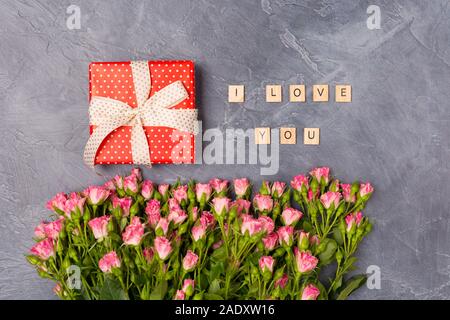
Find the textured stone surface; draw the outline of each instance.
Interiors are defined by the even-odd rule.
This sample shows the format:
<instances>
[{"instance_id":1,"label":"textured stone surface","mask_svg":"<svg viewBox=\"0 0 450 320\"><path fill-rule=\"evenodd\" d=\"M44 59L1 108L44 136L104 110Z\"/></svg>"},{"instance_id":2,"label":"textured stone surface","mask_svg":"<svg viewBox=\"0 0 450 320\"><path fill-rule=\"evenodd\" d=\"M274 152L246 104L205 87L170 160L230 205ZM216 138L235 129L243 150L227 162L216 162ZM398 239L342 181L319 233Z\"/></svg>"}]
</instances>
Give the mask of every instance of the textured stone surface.
<instances>
[{"instance_id":1,"label":"textured stone surface","mask_svg":"<svg viewBox=\"0 0 450 320\"><path fill-rule=\"evenodd\" d=\"M281 161L277 179L285 179L318 165L329 165L336 176L351 181L358 178L371 181L377 189L366 212L375 222L374 231L361 248L359 266L363 271L371 264L380 266L382 274L381 290L362 289L353 297L361 299L450 298L450 231L449 216L450 98L449 83L450 61L450 1L324 1L267 0L255 1L178 1L172 0L150 1L10 1L1 2L0 17L0 137L0 199L1 203L0 246L0 299L54 298L50 283L39 278L24 260L35 224L48 215L44 202L59 190L70 191L105 180L83 165L81 155L88 136L87 98L89 62L155 58L166 59L194 59L197 67L198 106L205 128L238 128L296 126L301 135L303 127L321 127L321 143L319 147L303 146L301 136L297 145L280 145ZM270 83L283 83L286 98L289 84L299 82L311 86L316 83L349 83L353 85L353 102L349 104L318 104L265 103L264 87ZM217 175L227 178L243 175L260 182L259 165L216 165L212 166L161 166L145 171L145 176L158 181L195 177L201 180ZM242 107L227 104L227 85L231 83L245 83L247 100ZM71 3L81 7L81 30L69 30L66 26L66 9ZM371 4L380 5L382 17L381 30L368 30L366 9ZM127 171L128 167L112 167L103 171L108 175Z\"/></svg>"}]
</instances>

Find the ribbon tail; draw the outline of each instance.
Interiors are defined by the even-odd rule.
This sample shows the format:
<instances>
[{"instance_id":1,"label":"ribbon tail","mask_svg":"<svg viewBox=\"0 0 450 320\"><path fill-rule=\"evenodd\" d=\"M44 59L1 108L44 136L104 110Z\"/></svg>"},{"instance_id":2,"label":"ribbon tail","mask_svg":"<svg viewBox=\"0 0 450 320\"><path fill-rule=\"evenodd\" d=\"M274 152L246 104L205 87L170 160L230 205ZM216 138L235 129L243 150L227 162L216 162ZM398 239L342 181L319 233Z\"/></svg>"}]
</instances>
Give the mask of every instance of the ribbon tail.
<instances>
[{"instance_id":1,"label":"ribbon tail","mask_svg":"<svg viewBox=\"0 0 450 320\"><path fill-rule=\"evenodd\" d=\"M132 127L131 138L132 154L133 160L133 164L139 164L146 165L151 167L150 152L147 138L141 121L140 120Z\"/></svg>"},{"instance_id":2,"label":"ribbon tail","mask_svg":"<svg viewBox=\"0 0 450 320\"><path fill-rule=\"evenodd\" d=\"M99 148L104 139L114 130L119 127L125 124L123 121L112 121L114 122L101 124L95 128L92 134L89 138L86 145L84 150L84 154L83 158L85 163L91 168L94 168L96 155Z\"/></svg>"}]
</instances>

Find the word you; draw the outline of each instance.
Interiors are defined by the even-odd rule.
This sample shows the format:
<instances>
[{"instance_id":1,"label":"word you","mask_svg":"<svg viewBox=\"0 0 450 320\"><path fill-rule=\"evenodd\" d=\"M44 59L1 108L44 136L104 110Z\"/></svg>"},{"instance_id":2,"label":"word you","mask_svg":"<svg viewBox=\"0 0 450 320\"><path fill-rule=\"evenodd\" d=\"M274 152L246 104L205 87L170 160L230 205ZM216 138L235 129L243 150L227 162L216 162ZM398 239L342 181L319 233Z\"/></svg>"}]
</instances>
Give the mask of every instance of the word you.
<instances>
[{"instance_id":1,"label":"word you","mask_svg":"<svg viewBox=\"0 0 450 320\"><path fill-rule=\"evenodd\" d=\"M228 102L233 103L243 103L245 100L245 85L228 85ZM289 102L306 102L306 86L302 84L293 84L289 86ZM329 85L325 84L312 85L312 102L329 102ZM351 85L335 85L335 102L343 103L352 101L352 89ZM266 102L270 103L283 101L283 91L281 85L266 85Z\"/></svg>"}]
</instances>

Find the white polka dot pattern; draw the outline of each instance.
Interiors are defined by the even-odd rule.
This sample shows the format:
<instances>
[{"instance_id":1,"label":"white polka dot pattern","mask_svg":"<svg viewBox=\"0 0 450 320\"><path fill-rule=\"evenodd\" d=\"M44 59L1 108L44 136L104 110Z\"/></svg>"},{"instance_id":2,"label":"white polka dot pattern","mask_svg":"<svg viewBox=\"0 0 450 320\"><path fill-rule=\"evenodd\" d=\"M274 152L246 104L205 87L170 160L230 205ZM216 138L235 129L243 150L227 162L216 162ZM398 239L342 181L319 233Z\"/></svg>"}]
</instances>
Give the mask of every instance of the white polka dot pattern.
<instances>
[{"instance_id":1,"label":"white polka dot pattern","mask_svg":"<svg viewBox=\"0 0 450 320\"><path fill-rule=\"evenodd\" d=\"M137 109L128 104L118 100L99 96L92 96L89 111L91 124L96 126L85 147L84 160L90 167L94 167L96 155L102 143L112 132L116 132L118 128L126 125L131 127L131 151L134 164L151 165L147 136L143 126L161 126L173 128L180 131L194 134L198 134L197 109L171 109L189 96L183 84L180 80L173 82L159 90L148 99L151 89L151 78L149 66L147 61L134 61L130 62L136 97Z\"/></svg>"}]
</instances>

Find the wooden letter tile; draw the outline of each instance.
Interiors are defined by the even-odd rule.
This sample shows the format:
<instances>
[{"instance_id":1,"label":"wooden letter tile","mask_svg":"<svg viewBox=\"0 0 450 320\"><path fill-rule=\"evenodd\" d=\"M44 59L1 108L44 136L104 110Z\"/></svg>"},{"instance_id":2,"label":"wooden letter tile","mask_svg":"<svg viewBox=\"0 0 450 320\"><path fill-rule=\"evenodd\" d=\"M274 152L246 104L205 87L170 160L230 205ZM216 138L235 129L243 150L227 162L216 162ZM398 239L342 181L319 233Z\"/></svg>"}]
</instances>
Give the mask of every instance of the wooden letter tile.
<instances>
[{"instance_id":1,"label":"wooden letter tile","mask_svg":"<svg viewBox=\"0 0 450 320\"><path fill-rule=\"evenodd\" d=\"M351 102L352 100L352 89L351 85L336 85L335 88L335 101L338 102Z\"/></svg>"},{"instance_id":2,"label":"wooden letter tile","mask_svg":"<svg viewBox=\"0 0 450 320\"><path fill-rule=\"evenodd\" d=\"M244 85L229 85L228 90L228 102L233 103L240 103L244 102Z\"/></svg>"},{"instance_id":3,"label":"wooden letter tile","mask_svg":"<svg viewBox=\"0 0 450 320\"><path fill-rule=\"evenodd\" d=\"M305 85L290 85L289 89L290 91L290 101L293 102L305 102L306 100L306 98Z\"/></svg>"},{"instance_id":4,"label":"wooden letter tile","mask_svg":"<svg viewBox=\"0 0 450 320\"><path fill-rule=\"evenodd\" d=\"M282 89L281 85L267 85L266 88L266 102L282 102Z\"/></svg>"},{"instance_id":5,"label":"wooden letter tile","mask_svg":"<svg viewBox=\"0 0 450 320\"><path fill-rule=\"evenodd\" d=\"M329 99L329 89L328 85L313 85L313 102L327 102Z\"/></svg>"},{"instance_id":6,"label":"wooden letter tile","mask_svg":"<svg viewBox=\"0 0 450 320\"><path fill-rule=\"evenodd\" d=\"M320 141L320 128L304 128L304 144L307 145L319 145Z\"/></svg>"},{"instance_id":7,"label":"wooden letter tile","mask_svg":"<svg viewBox=\"0 0 450 320\"><path fill-rule=\"evenodd\" d=\"M270 128L266 127L264 128L255 128L255 144L270 144L270 137L271 133L270 132Z\"/></svg>"},{"instance_id":8,"label":"wooden letter tile","mask_svg":"<svg viewBox=\"0 0 450 320\"><path fill-rule=\"evenodd\" d=\"M296 128L280 128L280 144L296 144Z\"/></svg>"}]
</instances>

